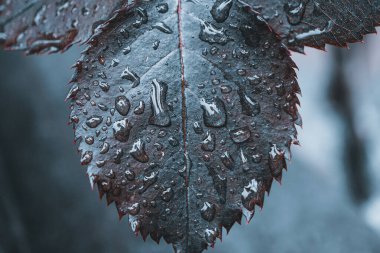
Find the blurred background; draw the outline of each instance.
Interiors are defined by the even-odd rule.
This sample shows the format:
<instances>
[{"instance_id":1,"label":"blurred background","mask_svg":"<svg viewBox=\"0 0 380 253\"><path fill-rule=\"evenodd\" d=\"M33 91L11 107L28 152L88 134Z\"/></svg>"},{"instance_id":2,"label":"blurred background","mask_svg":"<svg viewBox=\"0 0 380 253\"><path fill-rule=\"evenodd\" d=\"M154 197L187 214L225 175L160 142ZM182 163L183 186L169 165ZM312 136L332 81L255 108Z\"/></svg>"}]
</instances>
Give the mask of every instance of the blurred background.
<instances>
[{"instance_id":1,"label":"blurred background","mask_svg":"<svg viewBox=\"0 0 380 253\"><path fill-rule=\"evenodd\" d=\"M275 183L262 211L257 212L251 224L235 225L230 234L208 251L218 253L246 253L250 252L283 253L352 253L380 253L380 40L380 36L369 35L363 44L351 45L351 50L327 48L327 53L307 48L306 56L297 54L292 55L299 68L299 81L302 89L301 110L304 124L298 133L302 147L293 147L293 159L289 166L289 172L285 173L282 186ZM63 101L70 86L66 85L72 74L70 67L77 60L80 51L77 47L62 55L38 56L27 57L18 52L0 52L0 253L49 253L53 252L132 253L171 253L172 249L163 240L159 246L149 239L145 244L130 231L126 217L120 222L114 205L107 207L105 201L99 200L97 191L92 192L84 168L79 165L79 158L73 140L73 129L67 125L69 112L68 104Z\"/></svg>"}]
</instances>

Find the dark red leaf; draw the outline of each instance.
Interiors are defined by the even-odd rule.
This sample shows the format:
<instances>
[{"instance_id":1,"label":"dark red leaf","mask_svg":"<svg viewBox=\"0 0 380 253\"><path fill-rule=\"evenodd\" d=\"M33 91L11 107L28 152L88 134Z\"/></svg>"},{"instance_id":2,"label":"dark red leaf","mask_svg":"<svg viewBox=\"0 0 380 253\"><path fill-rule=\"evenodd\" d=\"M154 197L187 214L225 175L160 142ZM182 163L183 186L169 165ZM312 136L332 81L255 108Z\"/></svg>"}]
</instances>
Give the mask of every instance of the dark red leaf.
<instances>
[{"instance_id":1,"label":"dark red leaf","mask_svg":"<svg viewBox=\"0 0 380 253\"><path fill-rule=\"evenodd\" d=\"M5 0L0 2L0 41L2 40L6 49L17 50L25 50L30 54L36 53L64 51L74 43L87 41L91 36L98 25L109 19L113 13L124 5L127 0L113 1L115 0L98 1L80 0L76 1L68 0L45 1L27 0Z\"/></svg>"},{"instance_id":2,"label":"dark red leaf","mask_svg":"<svg viewBox=\"0 0 380 253\"><path fill-rule=\"evenodd\" d=\"M380 0L279 0L245 0L246 4L251 6L253 11L258 13L283 40L292 50L303 52L303 46L309 46L324 49L326 43L342 47L346 47L348 43L357 42L363 40L363 35L376 32L375 27L380 24Z\"/></svg>"},{"instance_id":3,"label":"dark red leaf","mask_svg":"<svg viewBox=\"0 0 380 253\"><path fill-rule=\"evenodd\" d=\"M273 179L281 180L282 170L286 168L285 159L290 156L290 146L297 136L294 124L300 122L297 110L299 88L289 53L264 23L258 20L238 2L204 0L196 3L168 0L142 2L132 10L121 11L93 39L94 43L88 48L77 65L78 70L73 80L74 84L68 97L72 97L73 107L72 120L76 126L76 136L80 141L82 163L88 165L88 172L91 181L97 184L101 195L106 195L108 203L115 202L120 216L128 214L132 229L146 238L149 234L156 242L162 237L174 246L176 252L196 253L202 251L222 236L222 227L230 230L233 224L240 221L243 214L249 222L254 213L255 205L263 206L265 191L269 192Z\"/></svg>"}]
</instances>

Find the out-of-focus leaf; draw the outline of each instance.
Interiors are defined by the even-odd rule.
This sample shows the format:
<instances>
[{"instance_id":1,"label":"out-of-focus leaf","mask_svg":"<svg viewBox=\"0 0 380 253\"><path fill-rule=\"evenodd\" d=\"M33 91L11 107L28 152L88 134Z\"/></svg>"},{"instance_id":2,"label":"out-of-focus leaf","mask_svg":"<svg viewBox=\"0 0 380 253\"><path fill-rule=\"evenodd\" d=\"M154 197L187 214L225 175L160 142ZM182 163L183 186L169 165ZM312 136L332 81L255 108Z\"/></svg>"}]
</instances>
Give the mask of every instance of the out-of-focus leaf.
<instances>
[{"instance_id":1,"label":"out-of-focus leaf","mask_svg":"<svg viewBox=\"0 0 380 253\"><path fill-rule=\"evenodd\" d=\"M292 50L303 52L303 46L309 46L324 49L326 43L342 47L346 47L348 43L357 42L363 40L363 35L376 32L375 27L380 24L380 0L243 0L247 5L251 7L253 11L260 14L261 18L265 20L269 25L283 40Z\"/></svg>"},{"instance_id":2,"label":"out-of-focus leaf","mask_svg":"<svg viewBox=\"0 0 380 253\"><path fill-rule=\"evenodd\" d=\"M5 0L0 2L0 40L6 49L15 50L25 50L30 54L36 53L64 51L74 43L87 41L93 33L96 28L111 17L113 13L126 4L127 0L122 0L116 1L112 0L100 1L80 0L76 1L70 0L57 0L53 1L45 0Z\"/></svg>"},{"instance_id":3,"label":"out-of-focus leaf","mask_svg":"<svg viewBox=\"0 0 380 253\"><path fill-rule=\"evenodd\" d=\"M301 123L297 111L299 89L291 60L287 51L271 31L238 1L192 1L162 0L141 2L131 10L122 10L99 31L77 65L77 70L68 98L73 99L71 121L75 124L82 164L87 165L90 181L98 186L101 195L106 195L108 203L115 202L120 216L129 215L131 228L145 238L149 235L158 242L162 236L179 253L197 253L214 244L216 239L222 237L222 227L230 230L233 224L240 221L243 214L249 222L253 215L256 205L263 206L265 192L269 192L273 179L281 180L282 170L286 168L285 159L290 156L290 146L296 139L295 123Z\"/></svg>"}]
</instances>

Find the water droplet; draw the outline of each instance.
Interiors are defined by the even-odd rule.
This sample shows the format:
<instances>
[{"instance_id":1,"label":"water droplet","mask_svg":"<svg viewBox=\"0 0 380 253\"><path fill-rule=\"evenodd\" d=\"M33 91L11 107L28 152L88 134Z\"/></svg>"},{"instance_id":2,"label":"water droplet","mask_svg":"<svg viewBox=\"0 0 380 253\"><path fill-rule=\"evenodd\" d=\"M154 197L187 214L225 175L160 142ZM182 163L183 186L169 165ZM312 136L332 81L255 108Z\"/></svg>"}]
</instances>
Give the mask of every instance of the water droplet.
<instances>
[{"instance_id":1,"label":"water droplet","mask_svg":"<svg viewBox=\"0 0 380 253\"><path fill-rule=\"evenodd\" d=\"M271 146L271 150L269 153L269 165L272 175L275 179L280 181L282 176L282 170L285 169L286 169L285 152L278 149L276 144L274 144Z\"/></svg>"},{"instance_id":2,"label":"water droplet","mask_svg":"<svg viewBox=\"0 0 380 253\"><path fill-rule=\"evenodd\" d=\"M67 100L71 98L75 98L78 93L80 90L77 84L75 84L71 87L70 91L69 91L67 96L66 99Z\"/></svg>"},{"instance_id":3,"label":"water droplet","mask_svg":"<svg viewBox=\"0 0 380 253\"><path fill-rule=\"evenodd\" d=\"M200 212L201 212L201 214L202 218L209 222L210 222L214 219L216 211L215 205L208 202L205 202Z\"/></svg>"},{"instance_id":4,"label":"water droplet","mask_svg":"<svg viewBox=\"0 0 380 253\"><path fill-rule=\"evenodd\" d=\"M167 188L167 189L163 191L161 197L165 202L169 202L171 199L173 195L173 191L172 188Z\"/></svg>"},{"instance_id":5,"label":"water droplet","mask_svg":"<svg viewBox=\"0 0 380 253\"><path fill-rule=\"evenodd\" d=\"M104 142L100 151L100 154L105 154L109 151L110 145L106 142Z\"/></svg>"},{"instance_id":6,"label":"water droplet","mask_svg":"<svg viewBox=\"0 0 380 253\"><path fill-rule=\"evenodd\" d=\"M87 151L83 153L81 160L81 164L83 165L87 165L92 161L93 157L93 152L89 151Z\"/></svg>"},{"instance_id":7,"label":"water droplet","mask_svg":"<svg viewBox=\"0 0 380 253\"><path fill-rule=\"evenodd\" d=\"M293 0L291 1L290 1L284 5L284 11L286 12L288 21L291 25L295 25L299 24L302 20L305 12L306 6L306 5L304 2L304 0Z\"/></svg>"},{"instance_id":8,"label":"water droplet","mask_svg":"<svg viewBox=\"0 0 380 253\"><path fill-rule=\"evenodd\" d=\"M138 106L136 108L135 106L134 112L135 114L139 115L143 113L144 113L145 107L145 105L144 101L140 101Z\"/></svg>"},{"instance_id":9,"label":"water droplet","mask_svg":"<svg viewBox=\"0 0 380 253\"><path fill-rule=\"evenodd\" d=\"M134 204L129 207L128 208L128 212L129 214L134 216L138 214L140 211L140 207L139 203L136 203Z\"/></svg>"},{"instance_id":10,"label":"water droplet","mask_svg":"<svg viewBox=\"0 0 380 253\"><path fill-rule=\"evenodd\" d=\"M158 178L158 172L152 172L148 175L143 177L143 185L139 190L139 192L140 194L145 192L148 188L156 182Z\"/></svg>"},{"instance_id":11,"label":"water droplet","mask_svg":"<svg viewBox=\"0 0 380 253\"><path fill-rule=\"evenodd\" d=\"M170 137L169 140L168 139L170 145L174 147L179 145L179 141L174 137Z\"/></svg>"},{"instance_id":12,"label":"water droplet","mask_svg":"<svg viewBox=\"0 0 380 253\"><path fill-rule=\"evenodd\" d=\"M251 134L249 127L243 127L241 128L235 129L230 131L230 135L232 139L235 143L242 143L246 141L250 138Z\"/></svg>"},{"instance_id":13,"label":"water droplet","mask_svg":"<svg viewBox=\"0 0 380 253\"><path fill-rule=\"evenodd\" d=\"M148 15L146 10L140 7L136 8L136 11L139 17L139 19L134 22L133 25L133 26L137 28L141 27L142 24L146 24L148 21Z\"/></svg>"},{"instance_id":14,"label":"water droplet","mask_svg":"<svg viewBox=\"0 0 380 253\"><path fill-rule=\"evenodd\" d=\"M128 67L122 72L121 77L122 79L126 79L133 82L132 87L133 88L137 87L140 83L140 77L134 72L129 69L129 67Z\"/></svg>"},{"instance_id":15,"label":"water droplet","mask_svg":"<svg viewBox=\"0 0 380 253\"><path fill-rule=\"evenodd\" d=\"M106 82L101 82L99 85L99 87L103 90L101 91L108 92L110 88L110 85Z\"/></svg>"},{"instance_id":16,"label":"water droplet","mask_svg":"<svg viewBox=\"0 0 380 253\"><path fill-rule=\"evenodd\" d=\"M216 170L216 169L211 166L208 166L209 175L212 177L214 189L215 189L219 196L219 200L223 205L226 201L227 185L227 178L223 177L223 176L218 174Z\"/></svg>"},{"instance_id":17,"label":"water droplet","mask_svg":"<svg viewBox=\"0 0 380 253\"><path fill-rule=\"evenodd\" d=\"M91 136L87 136L86 138L85 136L85 141L88 145L92 145L94 142L94 138Z\"/></svg>"},{"instance_id":18,"label":"water droplet","mask_svg":"<svg viewBox=\"0 0 380 253\"><path fill-rule=\"evenodd\" d=\"M193 123L193 128L195 133L198 134L203 134L203 129L200 123L196 121L196 122Z\"/></svg>"},{"instance_id":19,"label":"water droplet","mask_svg":"<svg viewBox=\"0 0 380 253\"><path fill-rule=\"evenodd\" d=\"M205 231L205 238L207 242L211 245L214 245L215 243L215 241L217 237L217 232L215 230L207 229Z\"/></svg>"},{"instance_id":20,"label":"water droplet","mask_svg":"<svg viewBox=\"0 0 380 253\"><path fill-rule=\"evenodd\" d=\"M242 108L242 113L249 116L256 116L261 113L261 108L259 103L245 93L245 89L243 86L239 86L238 94L240 99L240 101Z\"/></svg>"},{"instance_id":21,"label":"water droplet","mask_svg":"<svg viewBox=\"0 0 380 253\"><path fill-rule=\"evenodd\" d=\"M118 96L115 100L115 107L117 111L118 111L120 115L125 116L127 115L130 109L130 101L124 96Z\"/></svg>"},{"instance_id":22,"label":"water droplet","mask_svg":"<svg viewBox=\"0 0 380 253\"><path fill-rule=\"evenodd\" d=\"M201 148L205 151L209 151L210 152L214 151L215 147L215 135L210 133L211 132L207 132L205 137L201 144Z\"/></svg>"},{"instance_id":23,"label":"water droplet","mask_svg":"<svg viewBox=\"0 0 380 253\"><path fill-rule=\"evenodd\" d=\"M248 80L251 85L257 85L261 83L262 79L260 76L255 75L251 77L248 77Z\"/></svg>"},{"instance_id":24,"label":"water droplet","mask_svg":"<svg viewBox=\"0 0 380 253\"><path fill-rule=\"evenodd\" d=\"M134 143L130 152L133 158L142 163L147 163L149 160L149 158L145 150L145 143L140 139Z\"/></svg>"},{"instance_id":25,"label":"water droplet","mask_svg":"<svg viewBox=\"0 0 380 253\"><path fill-rule=\"evenodd\" d=\"M88 118L86 122L86 125L91 128L95 128L99 126L102 123L103 119L101 116L93 116L89 118Z\"/></svg>"},{"instance_id":26,"label":"water droplet","mask_svg":"<svg viewBox=\"0 0 380 253\"><path fill-rule=\"evenodd\" d=\"M165 13L167 12L169 8L167 3L161 3L157 5L156 8L159 13Z\"/></svg>"},{"instance_id":27,"label":"water droplet","mask_svg":"<svg viewBox=\"0 0 380 253\"><path fill-rule=\"evenodd\" d=\"M259 186L258 182L254 179L253 179L247 184L249 185L244 186L244 188L241 194L241 198L243 206L249 211L253 211L254 209L254 208L258 194L258 186Z\"/></svg>"},{"instance_id":28,"label":"water droplet","mask_svg":"<svg viewBox=\"0 0 380 253\"><path fill-rule=\"evenodd\" d=\"M155 78L152 82L151 99L152 114L149 120L149 123L153 125L162 126L168 126L172 123L171 122L170 116L168 110L168 106L166 102L166 96L168 87L166 83L157 81Z\"/></svg>"},{"instance_id":29,"label":"water droplet","mask_svg":"<svg viewBox=\"0 0 380 253\"><path fill-rule=\"evenodd\" d=\"M170 27L169 27L163 22L157 22L156 24L152 26L153 28L157 29L162 32L169 34L172 34L173 32Z\"/></svg>"},{"instance_id":30,"label":"water droplet","mask_svg":"<svg viewBox=\"0 0 380 253\"><path fill-rule=\"evenodd\" d=\"M116 121L113 125L113 130L114 138L119 141L122 142L127 142L129 138L130 132L132 128L132 126L127 119L123 119L123 120Z\"/></svg>"},{"instance_id":31,"label":"water droplet","mask_svg":"<svg viewBox=\"0 0 380 253\"><path fill-rule=\"evenodd\" d=\"M227 168L232 170L234 166L234 161L228 152L229 151L225 151L221 156L221 160L222 162Z\"/></svg>"},{"instance_id":32,"label":"water droplet","mask_svg":"<svg viewBox=\"0 0 380 253\"><path fill-rule=\"evenodd\" d=\"M222 93L225 94L227 94L231 92L232 90L231 86L227 85L222 85L220 88Z\"/></svg>"},{"instance_id":33,"label":"water droplet","mask_svg":"<svg viewBox=\"0 0 380 253\"><path fill-rule=\"evenodd\" d=\"M123 54L126 55L130 53L131 52L131 48L132 47L128 46L122 50Z\"/></svg>"},{"instance_id":34,"label":"water droplet","mask_svg":"<svg viewBox=\"0 0 380 253\"><path fill-rule=\"evenodd\" d=\"M130 170L126 170L125 173L125 178L126 176L127 180L132 181L135 179L135 174L134 172Z\"/></svg>"},{"instance_id":35,"label":"water droplet","mask_svg":"<svg viewBox=\"0 0 380 253\"><path fill-rule=\"evenodd\" d=\"M216 98L210 103L206 102L206 101L203 97L200 101L201 107L203 110L203 116L204 122L206 126L211 127L219 128L225 126L227 120L227 116L225 106L222 100L218 98Z\"/></svg>"},{"instance_id":36,"label":"water droplet","mask_svg":"<svg viewBox=\"0 0 380 253\"><path fill-rule=\"evenodd\" d=\"M211 11L212 16L216 22L217 21L219 23L223 22L229 17L229 13L232 6L233 2L232 0L217 0L214 4Z\"/></svg>"},{"instance_id":37,"label":"water droplet","mask_svg":"<svg viewBox=\"0 0 380 253\"><path fill-rule=\"evenodd\" d=\"M160 40L155 40L153 44L153 49L156 50L158 49L160 44Z\"/></svg>"},{"instance_id":38,"label":"water droplet","mask_svg":"<svg viewBox=\"0 0 380 253\"><path fill-rule=\"evenodd\" d=\"M111 63L111 66L114 67L118 66L120 62L118 59L113 59Z\"/></svg>"},{"instance_id":39,"label":"water droplet","mask_svg":"<svg viewBox=\"0 0 380 253\"><path fill-rule=\"evenodd\" d=\"M216 27L210 23L205 21L201 21L200 23L201 29L199 36L200 39L211 44L217 43L218 44L224 45L231 41L232 39L228 37L225 33L226 32L224 28L220 28L220 29Z\"/></svg>"}]
</instances>

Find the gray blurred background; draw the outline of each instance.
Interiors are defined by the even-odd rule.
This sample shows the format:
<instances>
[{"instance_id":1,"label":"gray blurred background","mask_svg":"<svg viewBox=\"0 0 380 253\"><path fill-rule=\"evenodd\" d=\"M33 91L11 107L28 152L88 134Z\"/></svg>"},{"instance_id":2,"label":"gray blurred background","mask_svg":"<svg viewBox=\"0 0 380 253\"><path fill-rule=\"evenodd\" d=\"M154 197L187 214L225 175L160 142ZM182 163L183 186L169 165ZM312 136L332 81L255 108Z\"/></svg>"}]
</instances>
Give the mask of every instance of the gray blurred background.
<instances>
[{"instance_id":1,"label":"gray blurred background","mask_svg":"<svg viewBox=\"0 0 380 253\"><path fill-rule=\"evenodd\" d=\"M299 134L302 147L293 147L293 159L284 177L282 186L275 184L263 210L257 212L251 224L236 225L210 252L221 253L262 253L341 253L356 252L354 253L380 252L380 137L379 133L380 113L380 36L371 35L367 37L364 44L352 45L350 50L328 48L327 53L307 48L305 56L294 53L294 59L299 67L299 81L303 92L301 112L304 124ZM149 239L145 243L130 231L126 217L120 222L114 205L107 207L105 201L99 201L97 190L92 192L84 168L79 165L79 158L74 144L72 127L68 126L69 105L63 101L69 88L67 83L72 73L70 67L78 58L80 49L74 48L62 55L38 56L26 57L20 52L0 52L0 253L49 253L54 252L129 253L172 253L171 247L162 242L159 246Z\"/></svg>"}]
</instances>

